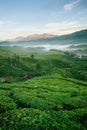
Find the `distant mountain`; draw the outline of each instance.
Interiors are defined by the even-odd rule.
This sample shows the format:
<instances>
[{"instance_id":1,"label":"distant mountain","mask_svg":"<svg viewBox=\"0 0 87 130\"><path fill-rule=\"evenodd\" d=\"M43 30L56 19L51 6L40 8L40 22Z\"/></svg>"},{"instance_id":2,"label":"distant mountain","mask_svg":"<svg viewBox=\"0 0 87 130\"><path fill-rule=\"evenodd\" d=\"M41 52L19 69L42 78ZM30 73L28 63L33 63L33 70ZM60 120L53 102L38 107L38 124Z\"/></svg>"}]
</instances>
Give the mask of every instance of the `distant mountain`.
<instances>
[{"instance_id":1,"label":"distant mountain","mask_svg":"<svg viewBox=\"0 0 87 130\"><path fill-rule=\"evenodd\" d=\"M46 38L50 38L56 36L54 35L45 33L43 34L34 34L27 37L28 38L33 39Z\"/></svg>"},{"instance_id":2,"label":"distant mountain","mask_svg":"<svg viewBox=\"0 0 87 130\"><path fill-rule=\"evenodd\" d=\"M79 31L78 31L68 35L65 35L64 38L72 40L80 40L78 41L82 40L86 40L87 42L87 29Z\"/></svg>"},{"instance_id":3,"label":"distant mountain","mask_svg":"<svg viewBox=\"0 0 87 130\"><path fill-rule=\"evenodd\" d=\"M83 30L75 32L71 34L64 35L58 36L53 37L51 40L53 39L53 40L57 39L55 40L61 40L59 41L63 40L61 41L66 40L64 41L68 40L72 40L77 41L86 40L87 43L87 29L85 30Z\"/></svg>"},{"instance_id":4,"label":"distant mountain","mask_svg":"<svg viewBox=\"0 0 87 130\"><path fill-rule=\"evenodd\" d=\"M87 29L79 31L78 31L74 33L71 34L71 37L75 38L79 37L77 38L86 38L87 40Z\"/></svg>"},{"instance_id":5,"label":"distant mountain","mask_svg":"<svg viewBox=\"0 0 87 130\"><path fill-rule=\"evenodd\" d=\"M16 37L15 39L8 41L0 41L0 45L4 45L7 44L7 45L14 42L19 42L17 43L26 42L53 42L51 43L55 42L53 43L58 42L59 45L59 41L62 45L62 43L66 43L67 41L71 42L69 41L80 42L82 41L87 42L87 29L84 30L78 31L71 34L64 35L58 36L59 35L46 34L48 33L40 34L36 34L30 35L26 37Z\"/></svg>"},{"instance_id":6,"label":"distant mountain","mask_svg":"<svg viewBox=\"0 0 87 130\"><path fill-rule=\"evenodd\" d=\"M46 43L55 44L65 44L70 43L68 44L76 43L87 42L87 29L85 30L78 31L76 32L71 34L59 36L45 33L43 34L35 34L25 37L17 37L14 41L18 42L19 43L24 43L27 44L25 43L32 44L30 43L35 44L39 43L42 44L48 44Z\"/></svg>"},{"instance_id":7,"label":"distant mountain","mask_svg":"<svg viewBox=\"0 0 87 130\"><path fill-rule=\"evenodd\" d=\"M15 39L16 41L19 40L17 41L26 40L24 41L29 40L34 40L44 38L51 38L57 36L55 35L44 33L42 34L36 34L30 35L26 37L16 37Z\"/></svg>"}]
</instances>

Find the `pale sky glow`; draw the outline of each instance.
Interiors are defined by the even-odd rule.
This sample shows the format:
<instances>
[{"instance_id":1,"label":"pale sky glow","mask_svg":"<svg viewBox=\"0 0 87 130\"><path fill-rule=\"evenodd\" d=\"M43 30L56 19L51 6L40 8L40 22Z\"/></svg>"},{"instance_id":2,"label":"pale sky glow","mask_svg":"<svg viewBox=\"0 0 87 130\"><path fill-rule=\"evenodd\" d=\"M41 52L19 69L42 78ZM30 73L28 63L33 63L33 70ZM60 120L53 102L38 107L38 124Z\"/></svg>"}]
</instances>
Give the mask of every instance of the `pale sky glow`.
<instances>
[{"instance_id":1,"label":"pale sky glow","mask_svg":"<svg viewBox=\"0 0 87 130\"><path fill-rule=\"evenodd\" d=\"M42 33L47 33L61 35L70 33L84 29L87 29L87 0L0 0L0 40L12 39L13 38L21 36L26 36L37 33L37 34Z\"/></svg>"}]
</instances>

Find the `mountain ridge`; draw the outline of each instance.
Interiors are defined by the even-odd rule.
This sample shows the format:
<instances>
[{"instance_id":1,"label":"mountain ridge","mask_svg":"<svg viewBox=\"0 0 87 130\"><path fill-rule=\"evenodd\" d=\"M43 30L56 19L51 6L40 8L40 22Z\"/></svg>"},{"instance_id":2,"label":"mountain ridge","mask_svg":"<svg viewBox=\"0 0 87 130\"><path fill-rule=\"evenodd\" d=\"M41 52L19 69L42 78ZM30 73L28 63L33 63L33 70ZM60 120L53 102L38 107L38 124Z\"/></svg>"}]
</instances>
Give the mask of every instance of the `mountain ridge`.
<instances>
[{"instance_id":1,"label":"mountain ridge","mask_svg":"<svg viewBox=\"0 0 87 130\"><path fill-rule=\"evenodd\" d=\"M41 34L33 34L25 37L19 36L21 37L17 37L13 40L27 40L25 39L29 40L36 39L45 38L49 38L57 36L56 35L45 33Z\"/></svg>"},{"instance_id":2,"label":"mountain ridge","mask_svg":"<svg viewBox=\"0 0 87 130\"><path fill-rule=\"evenodd\" d=\"M38 40L46 40L44 41L49 40L56 40L54 39L58 40L56 39L61 40L73 40L71 39L76 40L83 39L87 39L87 29L83 30L77 31L76 32L69 34L59 36L57 35L49 34L45 33L41 34L36 34L30 35L21 39L18 40L19 41L25 41ZM17 40L16 40L16 41L17 41Z\"/></svg>"},{"instance_id":3,"label":"mountain ridge","mask_svg":"<svg viewBox=\"0 0 87 130\"><path fill-rule=\"evenodd\" d=\"M71 34L63 35L60 36L51 34L44 33L42 34L36 34L30 35L26 37L21 37L21 36L16 38L12 40L2 41L0 41L0 45L4 45L3 44L5 45L5 43L8 44L8 43L19 42L17 43L26 42L30 42L30 41L34 42L32 41L36 42L34 41L39 42L44 42L42 41L47 42L49 42L54 41L54 42L58 40L59 41L64 41L71 40L75 41L80 42L82 41L87 42L87 29L83 30L77 31Z\"/></svg>"}]
</instances>

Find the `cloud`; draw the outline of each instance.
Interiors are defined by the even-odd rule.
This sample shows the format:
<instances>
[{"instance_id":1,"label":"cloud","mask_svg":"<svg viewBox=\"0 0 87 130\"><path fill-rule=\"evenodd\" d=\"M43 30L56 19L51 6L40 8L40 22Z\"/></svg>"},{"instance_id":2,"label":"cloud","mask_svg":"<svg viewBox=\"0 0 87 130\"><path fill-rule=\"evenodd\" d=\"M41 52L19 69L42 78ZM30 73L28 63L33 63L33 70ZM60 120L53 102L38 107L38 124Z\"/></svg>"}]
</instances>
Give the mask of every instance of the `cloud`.
<instances>
[{"instance_id":1,"label":"cloud","mask_svg":"<svg viewBox=\"0 0 87 130\"><path fill-rule=\"evenodd\" d=\"M87 24L82 24L78 21L63 21L63 22L49 23L46 25L45 26L41 31L44 33L49 33L53 34L62 35L72 33L76 31L78 31L82 29L87 29Z\"/></svg>"},{"instance_id":2,"label":"cloud","mask_svg":"<svg viewBox=\"0 0 87 130\"><path fill-rule=\"evenodd\" d=\"M76 5L81 1L79 0L75 0L73 1L68 3L64 5L64 9L66 10L70 10L74 8L75 6L76 8Z\"/></svg>"}]
</instances>

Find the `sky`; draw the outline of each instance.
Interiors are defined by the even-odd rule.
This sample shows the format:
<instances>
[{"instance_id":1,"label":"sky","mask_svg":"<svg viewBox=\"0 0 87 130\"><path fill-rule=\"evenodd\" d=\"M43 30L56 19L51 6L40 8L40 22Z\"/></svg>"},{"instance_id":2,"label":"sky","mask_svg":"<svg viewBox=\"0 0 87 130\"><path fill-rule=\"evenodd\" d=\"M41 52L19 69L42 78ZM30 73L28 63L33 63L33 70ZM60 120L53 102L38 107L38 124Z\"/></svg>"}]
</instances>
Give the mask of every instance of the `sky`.
<instances>
[{"instance_id":1,"label":"sky","mask_svg":"<svg viewBox=\"0 0 87 130\"><path fill-rule=\"evenodd\" d=\"M0 40L4 40L11 39L16 38L14 37L28 36L32 34L39 34L46 33L60 35L68 34L70 33L84 29L87 29L87 0L0 0Z\"/></svg>"}]
</instances>

